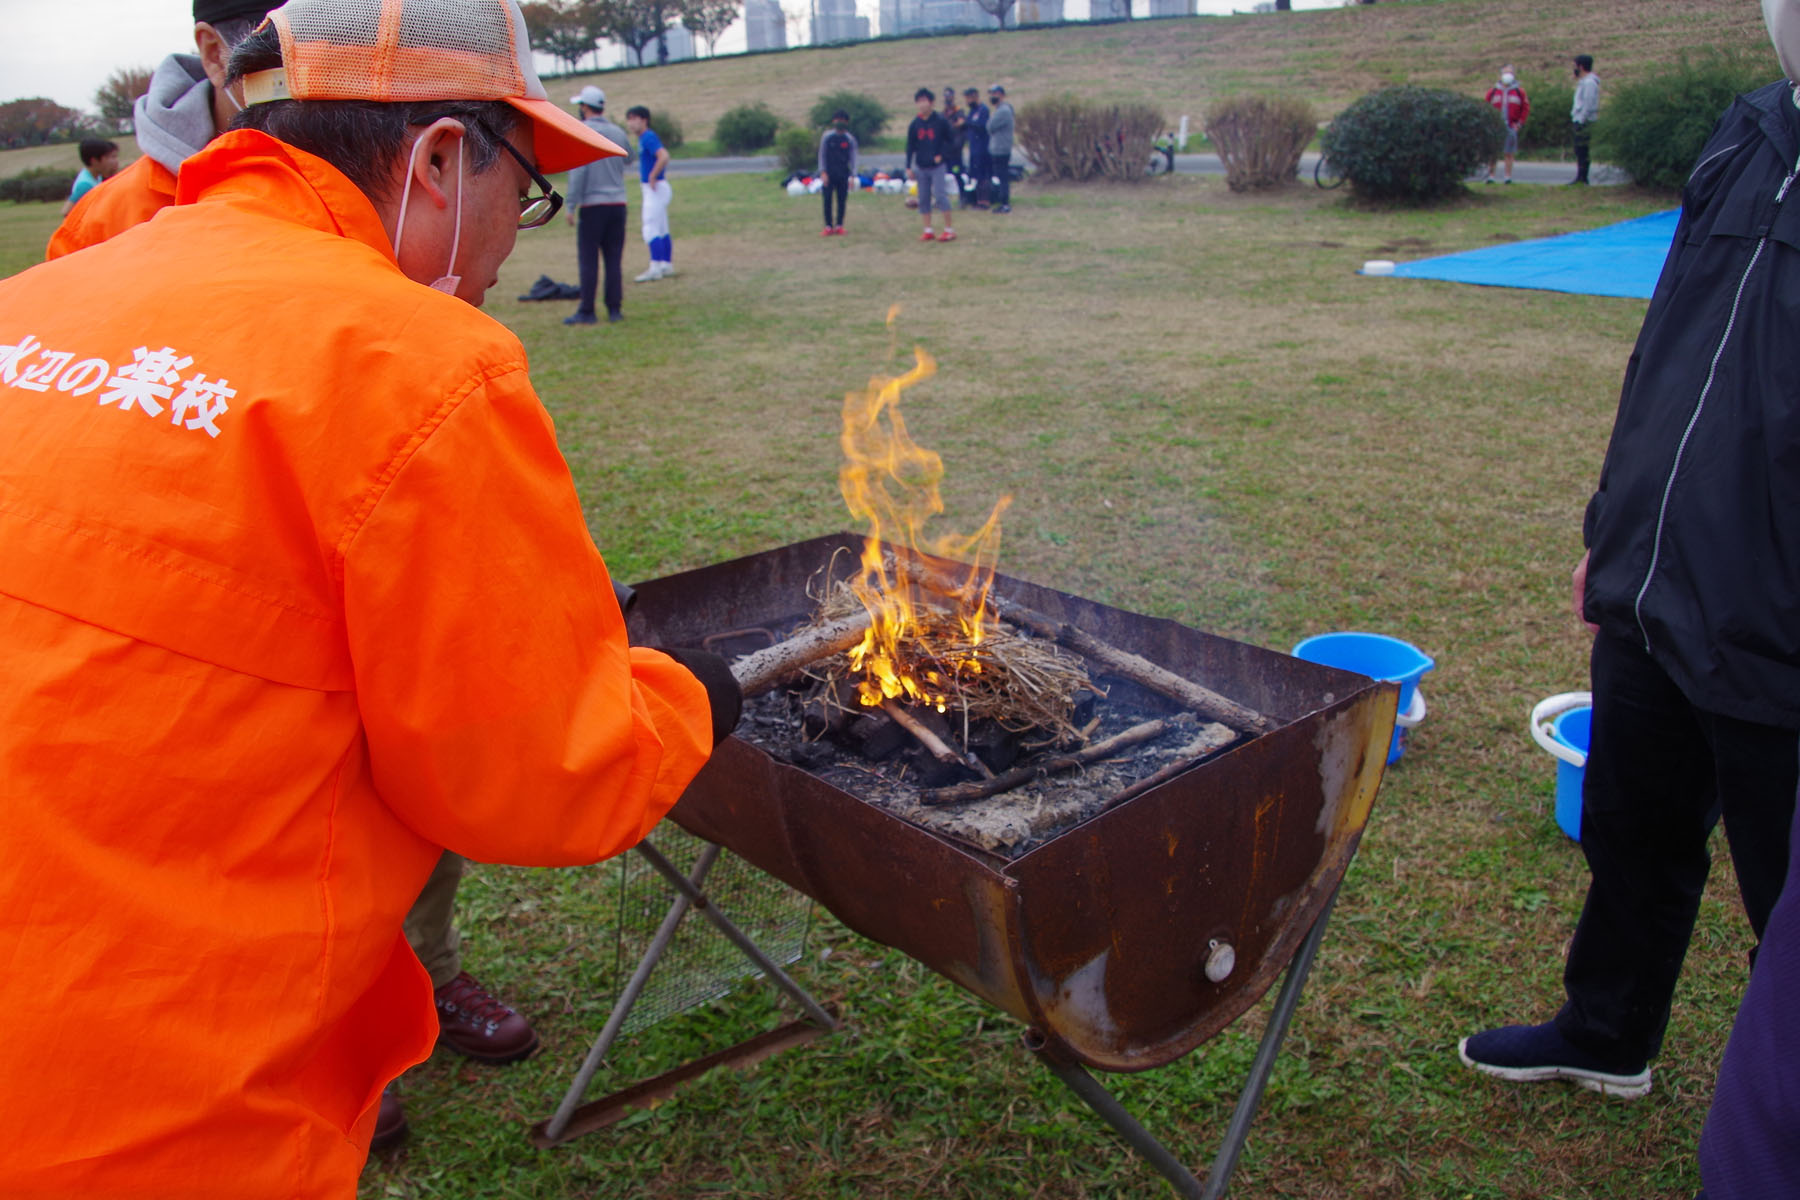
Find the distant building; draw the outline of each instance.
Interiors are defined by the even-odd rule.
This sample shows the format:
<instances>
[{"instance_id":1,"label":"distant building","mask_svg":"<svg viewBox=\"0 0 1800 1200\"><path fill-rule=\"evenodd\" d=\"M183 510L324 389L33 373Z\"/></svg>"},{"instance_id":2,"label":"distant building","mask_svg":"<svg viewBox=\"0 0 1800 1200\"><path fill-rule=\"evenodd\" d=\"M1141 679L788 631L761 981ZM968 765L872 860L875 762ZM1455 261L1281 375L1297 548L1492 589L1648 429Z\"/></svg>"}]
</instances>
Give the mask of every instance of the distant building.
<instances>
[{"instance_id":1,"label":"distant building","mask_svg":"<svg viewBox=\"0 0 1800 1200\"><path fill-rule=\"evenodd\" d=\"M1014 10L1016 24L1056 23L1064 20L1064 0L1018 0Z\"/></svg>"},{"instance_id":2,"label":"distant building","mask_svg":"<svg viewBox=\"0 0 1800 1200\"><path fill-rule=\"evenodd\" d=\"M787 48L786 16L778 0L746 0L743 20L745 28L747 49L752 51L782 49Z\"/></svg>"},{"instance_id":3,"label":"distant building","mask_svg":"<svg viewBox=\"0 0 1800 1200\"><path fill-rule=\"evenodd\" d=\"M839 43L866 39L871 35L869 18L857 16L855 0L815 0L811 40L813 44Z\"/></svg>"},{"instance_id":4,"label":"distant building","mask_svg":"<svg viewBox=\"0 0 1800 1200\"><path fill-rule=\"evenodd\" d=\"M1149 0L1149 17L1159 17L1196 16L1196 0Z\"/></svg>"},{"instance_id":5,"label":"distant building","mask_svg":"<svg viewBox=\"0 0 1800 1200\"><path fill-rule=\"evenodd\" d=\"M890 36L925 31L998 27L998 19L980 8L973 0L880 0L880 33ZM1055 0L1059 8L1062 0Z\"/></svg>"},{"instance_id":6,"label":"distant building","mask_svg":"<svg viewBox=\"0 0 1800 1200\"><path fill-rule=\"evenodd\" d=\"M1090 7L1090 19L1098 21L1102 20L1127 19L1131 16L1131 0L1092 0Z\"/></svg>"}]
</instances>

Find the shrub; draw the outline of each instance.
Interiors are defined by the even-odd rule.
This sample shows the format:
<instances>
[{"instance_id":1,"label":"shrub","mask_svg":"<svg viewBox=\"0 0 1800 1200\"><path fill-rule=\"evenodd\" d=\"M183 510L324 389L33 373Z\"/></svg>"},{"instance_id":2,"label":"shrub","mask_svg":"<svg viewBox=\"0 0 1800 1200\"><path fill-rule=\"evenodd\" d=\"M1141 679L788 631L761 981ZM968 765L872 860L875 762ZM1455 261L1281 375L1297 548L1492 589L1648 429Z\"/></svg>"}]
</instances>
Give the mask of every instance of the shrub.
<instances>
[{"instance_id":1,"label":"shrub","mask_svg":"<svg viewBox=\"0 0 1800 1200\"><path fill-rule=\"evenodd\" d=\"M840 90L823 95L810 109L809 118L812 127L821 131L831 123L833 113L841 109L849 115L849 129L860 145L872 141L883 133L892 116L879 99L871 95L847 90Z\"/></svg>"},{"instance_id":2,"label":"shrub","mask_svg":"<svg viewBox=\"0 0 1800 1200\"><path fill-rule=\"evenodd\" d=\"M78 171L58 166L45 166L30 169L4 179L0 179L0 201L27 202L53 202L66 200Z\"/></svg>"},{"instance_id":3,"label":"shrub","mask_svg":"<svg viewBox=\"0 0 1800 1200\"><path fill-rule=\"evenodd\" d=\"M1594 130L1595 156L1625 170L1638 185L1677 190L1684 184L1716 122L1735 97L1780 77L1779 68L1761 61L1715 51L1692 61L1684 55L1677 66L1656 71L1642 81L1621 86L1604 104Z\"/></svg>"},{"instance_id":4,"label":"shrub","mask_svg":"<svg viewBox=\"0 0 1800 1200\"><path fill-rule=\"evenodd\" d=\"M1536 84L1521 80L1531 106L1530 114L1519 135L1519 154L1525 157L1553 155L1560 158L1567 158L1572 150L1572 134L1569 115L1573 100L1573 82L1565 78L1562 82Z\"/></svg>"},{"instance_id":5,"label":"shrub","mask_svg":"<svg viewBox=\"0 0 1800 1200\"><path fill-rule=\"evenodd\" d=\"M1016 112L1016 139L1029 157L1036 172L1046 178L1082 181L1099 178L1132 183L1148 178L1147 169L1155 139L1166 127L1161 112L1147 105L1099 105L1066 94L1027 104Z\"/></svg>"},{"instance_id":6,"label":"shrub","mask_svg":"<svg viewBox=\"0 0 1800 1200\"><path fill-rule=\"evenodd\" d=\"M781 159L783 169L787 174L817 172L819 137L814 131L798 126L789 126L782 129L776 139L777 151Z\"/></svg>"},{"instance_id":7,"label":"shrub","mask_svg":"<svg viewBox=\"0 0 1800 1200\"><path fill-rule=\"evenodd\" d=\"M1505 126L1497 111L1480 98L1412 85L1387 88L1361 97L1341 113L1322 134L1322 151L1362 198L1384 202L1429 203L1461 192L1463 179L1496 158L1504 142Z\"/></svg>"},{"instance_id":8,"label":"shrub","mask_svg":"<svg viewBox=\"0 0 1800 1200\"><path fill-rule=\"evenodd\" d=\"M671 113L653 110L653 128L666 148L672 153L683 145L686 140L681 122Z\"/></svg>"},{"instance_id":9,"label":"shrub","mask_svg":"<svg viewBox=\"0 0 1800 1200\"><path fill-rule=\"evenodd\" d=\"M715 141L721 149L730 154L747 154L769 146L774 142L781 123L779 119L765 103L759 102L753 105L742 105L725 112L717 121L714 132Z\"/></svg>"},{"instance_id":10,"label":"shrub","mask_svg":"<svg viewBox=\"0 0 1800 1200\"><path fill-rule=\"evenodd\" d=\"M1225 166L1228 185L1233 192L1274 187L1295 181L1301 154L1317 130L1317 118L1311 105L1302 99L1240 96L1217 101L1205 114L1205 130Z\"/></svg>"}]
</instances>

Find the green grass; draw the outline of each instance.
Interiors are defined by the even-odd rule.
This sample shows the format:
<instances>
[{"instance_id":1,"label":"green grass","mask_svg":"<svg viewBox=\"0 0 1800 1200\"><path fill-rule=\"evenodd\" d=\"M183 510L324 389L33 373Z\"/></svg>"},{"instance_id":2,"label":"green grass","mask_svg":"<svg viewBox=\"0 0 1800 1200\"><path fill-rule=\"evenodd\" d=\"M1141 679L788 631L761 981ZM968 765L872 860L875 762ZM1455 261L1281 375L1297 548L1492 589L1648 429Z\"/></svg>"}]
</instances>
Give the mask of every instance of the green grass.
<instances>
[{"instance_id":1,"label":"green grass","mask_svg":"<svg viewBox=\"0 0 1800 1200\"><path fill-rule=\"evenodd\" d=\"M1014 494L1000 559L1008 573L1279 649L1329 628L1371 628L1409 638L1440 662L1424 682L1431 714L1386 780L1238 1175L1234 1195L1265 1197L1688 1197L1697 1185L1692 1154L1742 979L1747 932L1723 855L1700 919L1652 1096L1626 1105L1560 1086L1504 1088L1456 1063L1456 1038L1491 1023L1547 1017L1585 881L1580 855L1551 822L1552 766L1524 731L1531 703L1584 682L1586 638L1565 608L1583 504L1596 476L1642 302L1356 276L1366 258L1413 257L1594 226L1661 208L1661 200L1624 189L1491 188L1441 212L1367 212L1311 188L1235 197L1220 180L1180 177L1135 188L1020 189L1013 215L960 215L955 246L917 244L917 217L892 198L855 197L846 239L819 240L817 201L787 198L765 177L676 179L677 278L628 289L624 325L565 329L567 306L512 301L540 273L573 278L573 233L562 223L524 236L487 308L523 338L601 547L619 577L640 580L843 527L836 434L841 394L891 366L886 310L898 303L897 349L924 346L940 371L907 397L910 431L945 458L949 524L968 528L1002 491ZM743 1072L716 1072L665 1106L546 1154L530 1149L524 1131L554 1107L619 986L605 872L481 868L465 882L459 906L468 967L534 1018L546 1048L533 1062L491 1071L442 1054L406 1079L412 1141L364 1172L363 1197L1133 1197L1165 1195L1159 1180L1020 1048L1016 1025L932 973L822 916L797 978L844 1011L849 1029ZM1183 1061L1108 1085L1191 1165L1216 1149L1263 1018L1254 1013ZM782 1016L767 987L752 986L720 1004L627 1037L596 1084L596 1094L771 1025ZM32 262L54 223L54 207L0 208L0 271Z\"/></svg>"}]
</instances>

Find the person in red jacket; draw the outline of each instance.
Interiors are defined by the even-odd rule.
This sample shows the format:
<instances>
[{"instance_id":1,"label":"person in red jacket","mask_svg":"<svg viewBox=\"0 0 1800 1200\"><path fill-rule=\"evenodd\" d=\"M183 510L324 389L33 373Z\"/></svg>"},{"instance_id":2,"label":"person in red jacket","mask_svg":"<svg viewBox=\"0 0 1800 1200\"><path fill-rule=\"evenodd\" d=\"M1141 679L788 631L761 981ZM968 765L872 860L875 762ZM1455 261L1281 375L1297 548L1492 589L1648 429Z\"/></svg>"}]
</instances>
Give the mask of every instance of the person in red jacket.
<instances>
[{"instance_id":1,"label":"person in red jacket","mask_svg":"<svg viewBox=\"0 0 1800 1200\"><path fill-rule=\"evenodd\" d=\"M1505 184L1511 184L1515 157L1518 151L1519 131L1528 118L1530 107L1526 94L1518 82L1511 63L1502 68L1498 83L1487 91L1486 101L1498 111L1506 126L1506 135L1503 148L1505 167ZM1492 184L1496 182L1495 173L1499 160L1491 161L1485 183Z\"/></svg>"},{"instance_id":2,"label":"person in red jacket","mask_svg":"<svg viewBox=\"0 0 1800 1200\"><path fill-rule=\"evenodd\" d=\"M0 952L0 996L15 1042L0 1062L0 1094L15 1103L0 1179L3 1196L343 1197L354 1193L385 1084L429 1054L439 1032L430 979L403 937L402 918L446 848L494 863L587 864L632 846L663 816L736 720L737 687L720 660L698 652L634 647L518 339L478 309L521 229L549 222L561 202L543 177L621 150L550 103L533 71L522 13L510 0L292 0L237 49L228 81L247 106L233 128L181 163L174 206L104 242L0 282L0 391L10 419L0 453Z\"/></svg>"}]
</instances>

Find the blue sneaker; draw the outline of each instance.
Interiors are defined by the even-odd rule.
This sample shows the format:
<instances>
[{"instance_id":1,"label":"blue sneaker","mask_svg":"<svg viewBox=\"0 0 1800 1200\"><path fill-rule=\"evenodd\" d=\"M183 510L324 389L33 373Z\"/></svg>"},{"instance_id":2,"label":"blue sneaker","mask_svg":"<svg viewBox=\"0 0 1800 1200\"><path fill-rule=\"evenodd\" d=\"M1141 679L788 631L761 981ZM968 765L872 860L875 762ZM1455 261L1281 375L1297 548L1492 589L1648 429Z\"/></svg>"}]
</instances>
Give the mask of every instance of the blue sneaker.
<instances>
[{"instance_id":1,"label":"blue sneaker","mask_svg":"<svg viewBox=\"0 0 1800 1200\"><path fill-rule=\"evenodd\" d=\"M1648 1094L1651 1089L1651 1071L1647 1063L1627 1064L1621 1071L1620 1064L1606 1062L1569 1044L1552 1022L1533 1026L1512 1026L1489 1030L1461 1040L1458 1054L1464 1064L1484 1073L1512 1082L1570 1080L1585 1088L1622 1099L1636 1099Z\"/></svg>"},{"instance_id":2,"label":"blue sneaker","mask_svg":"<svg viewBox=\"0 0 1800 1200\"><path fill-rule=\"evenodd\" d=\"M578 325L593 325L597 323L597 317L591 313L584 313L579 311L563 319L563 324L571 326Z\"/></svg>"}]
</instances>

